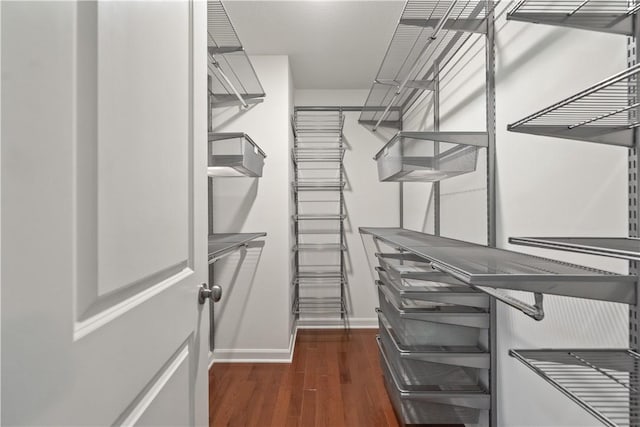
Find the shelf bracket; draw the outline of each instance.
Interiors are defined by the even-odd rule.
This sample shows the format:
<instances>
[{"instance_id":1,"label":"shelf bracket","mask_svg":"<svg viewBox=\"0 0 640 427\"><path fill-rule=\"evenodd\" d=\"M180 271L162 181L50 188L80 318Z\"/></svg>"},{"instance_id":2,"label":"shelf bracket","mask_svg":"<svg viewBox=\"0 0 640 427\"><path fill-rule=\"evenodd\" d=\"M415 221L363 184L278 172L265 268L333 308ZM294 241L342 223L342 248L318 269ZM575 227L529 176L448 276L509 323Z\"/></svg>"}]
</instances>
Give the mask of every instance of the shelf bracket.
<instances>
[{"instance_id":1,"label":"shelf bracket","mask_svg":"<svg viewBox=\"0 0 640 427\"><path fill-rule=\"evenodd\" d=\"M543 293L534 293L535 304L531 305L509 295L504 294L493 288L482 286L472 286L472 288L476 289L518 310L537 321L543 320L545 315L543 307Z\"/></svg>"}]
</instances>

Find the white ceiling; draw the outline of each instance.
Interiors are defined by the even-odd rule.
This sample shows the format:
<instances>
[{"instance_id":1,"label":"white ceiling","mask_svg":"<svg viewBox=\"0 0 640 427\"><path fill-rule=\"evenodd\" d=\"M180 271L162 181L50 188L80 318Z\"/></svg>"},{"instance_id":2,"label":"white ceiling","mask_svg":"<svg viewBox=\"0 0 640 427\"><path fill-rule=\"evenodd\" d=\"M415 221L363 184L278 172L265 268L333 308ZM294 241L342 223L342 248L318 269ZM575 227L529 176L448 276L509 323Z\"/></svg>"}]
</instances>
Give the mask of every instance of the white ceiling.
<instances>
[{"instance_id":1,"label":"white ceiling","mask_svg":"<svg viewBox=\"0 0 640 427\"><path fill-rule=\"evenodd\" d=\"M368 89L374 79L400 16L404 0L315 0L280 1L262 0L225 0L224 5L248 54L289 54L295 89Z\"/></svg>"}]
</instances>

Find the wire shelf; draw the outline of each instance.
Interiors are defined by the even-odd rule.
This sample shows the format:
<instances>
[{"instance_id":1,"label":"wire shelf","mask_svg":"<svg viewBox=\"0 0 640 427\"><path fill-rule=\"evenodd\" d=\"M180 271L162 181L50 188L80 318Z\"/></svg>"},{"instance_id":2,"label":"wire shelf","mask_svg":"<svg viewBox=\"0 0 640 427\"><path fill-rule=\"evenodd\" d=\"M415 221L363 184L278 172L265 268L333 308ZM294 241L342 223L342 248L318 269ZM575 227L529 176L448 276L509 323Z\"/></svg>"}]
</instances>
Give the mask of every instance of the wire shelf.
<instances>
[{"instance_id":1,"label":"wire shelf","mask_svg":"<svg viewBox=\"0 0 640 427\"><path fill-rule=\"evenodd\" d=\"M303 180L299 179L291 183L295 191L340 191L345 188L346 182L342 181L317 180L307 179Z\"/></svg>"},{"instance_id":2,"label":"wire shelf","mask_svg":"<svg viewBox=\"0 0 640 427\"><path fill-rule=\"evenodd\" d=\"M345 314L347 311L343 299L339 297L298 297L294 302L293 314Z\"/></svg>"},{"instance_id":3,"label":"wire shelf","mask_svg":"<svg viewBox=\"0 0 640 427\"><path fill-rule=\"evenodd\" d=\"M520 245L558 250L572 252L589 254L624 259L634 261L640 261L640 238L617 237L510 237L509 243Z\"/></svg>"},{"instance_id":4,"label":"wire shelf","mask_svg":"<svg viewBox=\"0 0 640 427\"><path fill-rule=\"evenodd\" d=\"M398 127L401 120L402 113L420 93L433 88L434 69L437 63L442 68L450 61L474 33L486 33L487 6L492 9L495 2L487 1L476 1L408 0L402 14L359 119L360 123L367 125Z\"/></svg>"},{"instance_id":5,"label":"wire shelf","mask_svg":"<svg viewBox=\"0 0 640 427\"><path fill-rule=\"evenodd\" d=\"M630 426L640 424L640 407L638 374L640 361L640 355L634 351L625 349L555 349L551 350L510 350L510 354L575 402L605 425L610 426Z\"/></svg>"},{"instance_id":6,"label":"wire shelf","mask_svg":"<svg viewBox=\"0 0 640 427\"><path fill-rule=\"evenodd\" d=\"M341 221L346 218L346 215L340 214L299 214L293 216L294 220L299 221L334 221L332 220Z\"/></svg>"},{"instance_id":7,"label":"wire shelf","mask_svg":"<svg viewBox=\"0 0 640 427\"><path fill-rule=\"evenodd\" d=\"M293 158L296 163L305 163L303 162L316 163L323 162L332 163L341 162L344 157L345 149L340 147L332 148L301 148L300 147L292 149Z\"/></svg>"},{"instance_id":8,"label":"wire shelf","mask_svg":"<svg viewBox=\"0 0 640 427\"><path fill-rule=\"evenodd\" d=\"M634 17L640 6L629 7L630 2L626 0L610 0L606 1L596 0L525 0L520 2L506 15L509 20L537 23L618 34L629 36L633 36L633 25Z\"/></svg>"},{"instance_id":9,"label":"wire shelf","mask_svg":"<svg viewBox=\"0 0 640 427\"><path fill-rule=\"evenodd\" d=\"M298 251L346 251L346 247L344 244L334 243L301 243L294 246L292 250L297 252Z\"/></svg>"},{"instance_id":10,"label":"wire shelf","mask_svg":"<svg viewBox=\"0 0 640 427\"><path fill-rule=\"evenodd\" d=\"M630 304L635 304L637 277L629 275L622 275L522 253L499 249L397 228L360 228L360 233L372 235L376 238L426 259L436 269L480 290L488 287L600 300Z\"/></svg>"},{"instance_id":11,"label":"wire shelf","mask_svg":"<svg viewBox=\"0 0 640 427\"><path fill-rule=\"evenodd\" d=\"M256 239L266 236L265 231L260 233L223 233L213 234L208 236L208 257L209 263L214 262L223 257L232 253L236 250L247 245L250 242Z\"/></svg>"},{"instance_id":12,"label":"wire shelf","mask_svg":"<svg viewBox=\"0 0 640 427\"><path fill-rule=\"evenodd\" d=\"M629 147L633 145L635 129L638 125L638 108L640 104L637 97L638 73L640 73L640 64L637 64L573 96L542 110L508 126L510 131L608 144Z\"/></svg>"},{"instance_id":13,"label":"wire shelf","mask_svg":"<svg viewBox=\"0 0 640 427\"><path fill-rule=\"evenodd\" d=\"M332 136L337 137L341 136L344 124L344 115L339 111L296 111L292 120L292 125L295 136L304 136L315 135Z\"/></svg>"},{"instance_id":14,"label":"wire shelf","mask_svg":"<svg viewBox=\"0 0 640 427\"><path fill-rule=\"evenodd\" d=\"M265 95L264 90L250 61L246 54L228 15L221 1L209 0L207 6L208 53L209 57L208 65L210 78L209 85L209 91L212 107L221 107L233 105L247 105L252 102L260 102Z\"/></svg>"}]
</instances>

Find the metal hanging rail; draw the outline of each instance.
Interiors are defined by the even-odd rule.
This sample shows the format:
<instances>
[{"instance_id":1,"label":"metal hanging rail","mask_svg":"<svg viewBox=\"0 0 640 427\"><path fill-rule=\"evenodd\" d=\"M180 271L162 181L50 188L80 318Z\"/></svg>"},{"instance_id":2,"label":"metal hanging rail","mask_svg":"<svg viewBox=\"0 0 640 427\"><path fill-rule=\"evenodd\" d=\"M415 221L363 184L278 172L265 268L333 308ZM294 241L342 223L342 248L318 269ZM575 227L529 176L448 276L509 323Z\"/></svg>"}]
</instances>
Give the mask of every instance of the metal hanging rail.
<instances>
[{"instance_id":1,"label":"metal hanging rail","mask_svg":"<svg viewBox=\"0 0 640 427\"><path fill-rule=\"evenodd\" d=\"M212 108L236 105L241 105L246 108L249 104L261 102L265 96L265 92L249 59L240 41L228 15L220 0L208 0L207 4L208 56L210 104Z\"/></svg>"}]
</instances>

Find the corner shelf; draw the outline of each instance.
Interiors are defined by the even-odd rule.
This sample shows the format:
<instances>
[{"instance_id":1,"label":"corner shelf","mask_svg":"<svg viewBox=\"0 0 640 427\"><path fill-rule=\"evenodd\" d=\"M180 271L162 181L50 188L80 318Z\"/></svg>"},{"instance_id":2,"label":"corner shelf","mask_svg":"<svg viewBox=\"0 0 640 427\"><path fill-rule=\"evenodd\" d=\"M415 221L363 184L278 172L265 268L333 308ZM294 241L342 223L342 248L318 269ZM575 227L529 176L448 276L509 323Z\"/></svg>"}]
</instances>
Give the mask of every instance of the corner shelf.
<instances>
[{"instance_id":1,"label":"corner shelf","mask_svg":"<svg viewBox=\"0 0 640 427\"><path fill-rule=\"evenodd\" d=\"M217 0L207 0L207 9L209 88L210 101L212 108L239 105L247 107L250 103L261 102L265 95L263 88L221 1Z\"/></svg>"},{"instance_id":2,"label":"corner shelf","mask_svg":"<svg viewBox=\"0 0 640 427\"><path fill-rule=\"evenodd\" d=\"M640 354L628 349L543 349L539 350L510 350L509 354L518 360L607 426L634 426L640 424L640 400L634 397L638 394L637 374L640 363Z\"/></svg>"},{"instance_id":3,"label":"corner shelf","mask_svg":"<svg viewBox=\"0 0 640 427\"><path fill-rule=\"evenodd\" d=\"M576 0L551 1L547 0L522 0L507 15L508 20L536 23L617 34L629 36L633 36L634 17L640 6L629 7L629 2L625 0L594 1Z\"/></svg>"},{"instance_id":4,"label":"corner shelf","mask_svg":"<svg viewBox=\"0 0 640 427\"><path fill-rule=\"evenodd\" d=\"M426 181L431 182L475 171L476 167L479 147L488 147L488 134L484 132L421 132L399 131L374 157L378 165L379 181Z\"/></svg>"},{"instance_id":5,"label":"corner shelf","mask_svg":"<svg viewBox=\"0 0 640 427\"><path fill-rule=\"evenodd\" d=\"M602 81L579 93L542 110L508 126L509 131L584 141L628 147L633 147L635 130L640 124L637 119L640 105L635 95L640 71L640 63L607 79Z\"/></svg>"},{"instance_id":6,"label":"corner shelf","mask_svg":"<svg viewBox=\"0 0 640 427\"><path fill-rule=\"evenodd\" d=\"M636 304L636 288L637 276L620 275L577 265L506 250L499 249L397 228L360 228L360 234L368 234L391 245L414 254L428 260L435 269L447 273L466 284L484 292L488 288L494 288L599 300L630 304ZM515 301L504 300L517 308L523 310Z\"/></svg>"},{"instance_id":7,"label":"corner shelf","mask_svg":"<svg viewBox=\"0 0 640 427\"><path fill-rule=\"evenodd\" d=\"M265 232L258 233L221 233L213 234L208 236L208 260L210 264L225 256L230 254L242 247L246 246L250 242L256 239L267 236Z\"/></svg>"},{"instance_id":8,"label":"corner shelf","mask_svg":"<svg viewBox=\"0 0 640 427\"><path fill-rule=\"evenodd\" d=\"M509 243L520 245L572 252L624 259L632 261L640 261L640 238L618 237L510 237Z\"/></svg>"},{"instance_id":9,"label":"corner shelf","mask_svg":"<svg viewBox=\"0 0 640 427\"><path fill-rule=\"evenodd\" d=\"M359 123L372 126L375 131L380 125L399 128L403 112L423 91L433 89L434 72L438 66L444 68L474 33L485 34L487 30L486 19L488 12L486 5L492 9L494 2L490 1L470 2L445 2L426 0L408 0L360 116Z\"/></svg>"},{"instance_id":10,"label":"corner shelf","mask_svg":"<svg viewBox=\"0 0 640 427\"><path fill-rule=\"evenodd\" d=\"M208 167L207 174L211 177L261 177L263 172L264 162L266 155L254 141L246 133L216 133L210 132L208 139Z\"/></svg>"}]
</instances>

